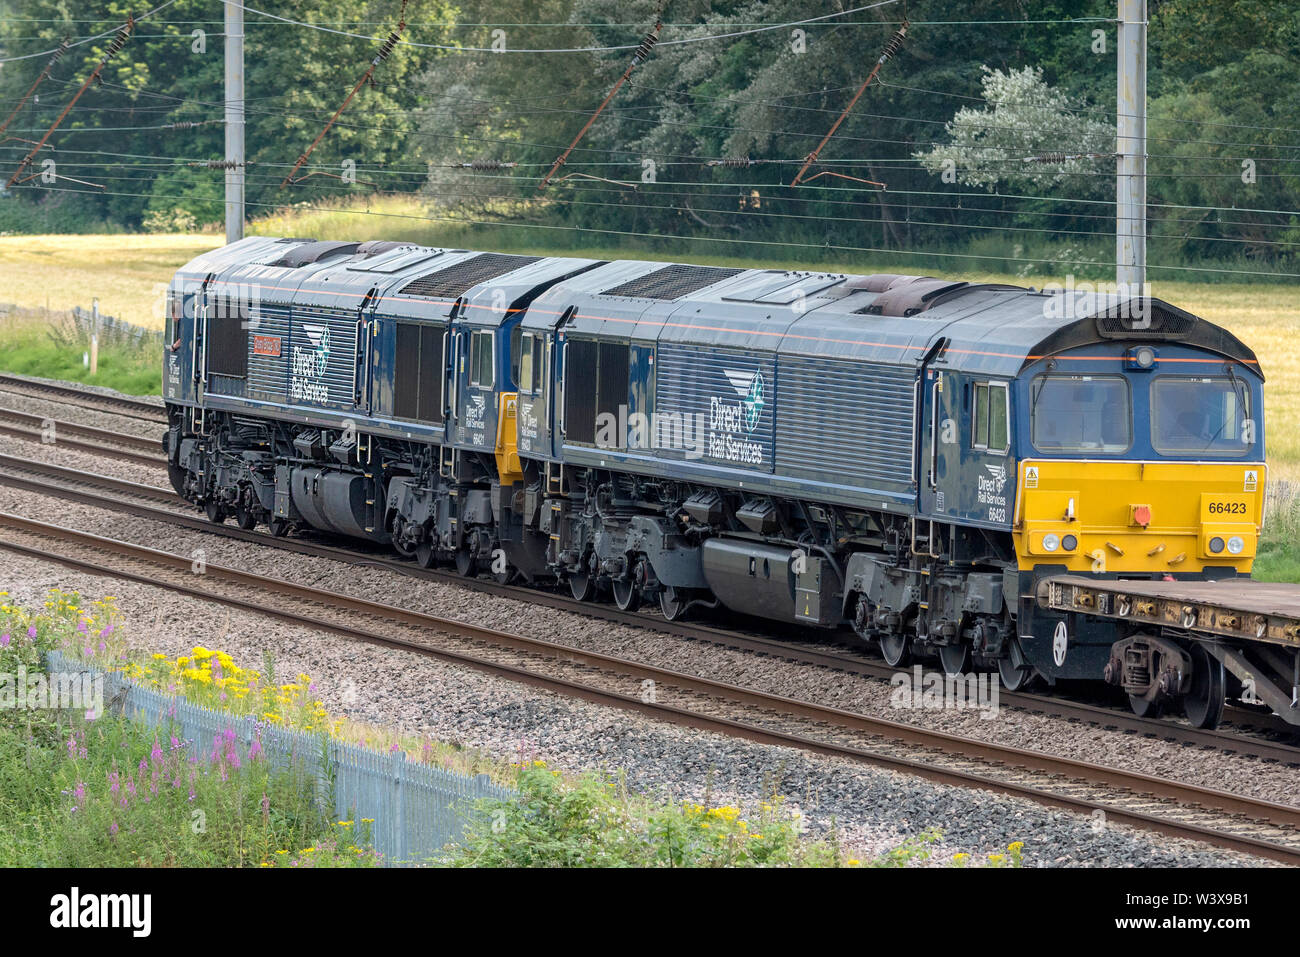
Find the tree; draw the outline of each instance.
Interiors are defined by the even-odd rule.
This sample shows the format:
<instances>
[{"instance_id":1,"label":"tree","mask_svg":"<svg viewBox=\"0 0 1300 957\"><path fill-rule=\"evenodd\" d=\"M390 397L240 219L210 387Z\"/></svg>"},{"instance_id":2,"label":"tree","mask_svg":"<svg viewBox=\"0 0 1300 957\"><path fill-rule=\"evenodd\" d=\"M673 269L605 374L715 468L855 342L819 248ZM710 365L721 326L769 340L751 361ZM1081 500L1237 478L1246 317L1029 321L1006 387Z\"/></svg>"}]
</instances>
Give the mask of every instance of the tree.
<instances>
[{"instance_id":1,"label":"tree","mask_svg":"<svg viewBox=\"0 0 1300 957\"><path fill-rule=\"evenodd\" d=\"M981 109L962 107L944 128L952 142L913 154L931 173L953 177L958 182L991 190L1000 184L1023 190L1059 189L1067 195L1086 198L1107 193L1109 184L1102 178L1113 166L1115 127L1092 116L1080 105L1076 107L1065 93L1047 86L1039 69L1029 67L1005 72L985 66L982 84L986 106Z\"/></svg>"}]
</instances>

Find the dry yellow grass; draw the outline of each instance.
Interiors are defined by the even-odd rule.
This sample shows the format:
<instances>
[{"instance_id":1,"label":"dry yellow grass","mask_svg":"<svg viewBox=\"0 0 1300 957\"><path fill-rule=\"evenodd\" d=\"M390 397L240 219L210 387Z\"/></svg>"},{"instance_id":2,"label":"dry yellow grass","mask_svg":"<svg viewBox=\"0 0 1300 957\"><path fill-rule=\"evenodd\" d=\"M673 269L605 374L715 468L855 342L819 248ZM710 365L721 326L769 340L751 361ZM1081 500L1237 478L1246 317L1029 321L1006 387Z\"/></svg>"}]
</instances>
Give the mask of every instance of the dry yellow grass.
<instances>
[{"instance_id":1,"label":"dry yellow grass","mask_svg":"<svg viewBox=\"0 0 1300 957\"><path fill-rule=\"evenodd\" d=\"M88 307L96 296L105 312L150 328L162 327L162 291L174 270L197 254L221 244L222 237L215 234L192 235L28 236L0 238L0 303L65 310L77 305ZM1258 354L1266 378L1266 423L1271 477L1300 481L1300 287L1261 282L1217 285L1156 280L1154 294L1232 331ZM303 221L292 215L254 224L253 230L265 234L334 235L341 228L351 235L351 219L364 220L364 214L340 215L341 221ZM427 235L406 235L413 227L397 212L409 207L394 203L390 220L366 224L371 232L387 228L407 241L439 242L426 221L417 224ZM1043 286L1048 276L1027 280L1008 276L968 273L959 278ZM555 249L556 254L600 256L600 250ZM724 260L706 256L694 258L720 263ZM870 272L869 262L852 268ZM478 245L491 247L486 234ZM727 261L743 265L743 259L728 257ZM309 222L322 228L307 229Z\"/></svg>"},{"instance_id":2,"label":"dry yellow grass","mask_svg":"<svg viewBox=\"0 0 1300 957\"><path fill-rule=\"evenodd\" d=\"M222 244L225 238L216 234L182 235L122 235L63 235L0 237L0 302L64 312L77 305L89 309L93 298L98 298L102 312L147 328L163 327L163 294L173 271L195 256Z\"/></svg>"}]
</instances>

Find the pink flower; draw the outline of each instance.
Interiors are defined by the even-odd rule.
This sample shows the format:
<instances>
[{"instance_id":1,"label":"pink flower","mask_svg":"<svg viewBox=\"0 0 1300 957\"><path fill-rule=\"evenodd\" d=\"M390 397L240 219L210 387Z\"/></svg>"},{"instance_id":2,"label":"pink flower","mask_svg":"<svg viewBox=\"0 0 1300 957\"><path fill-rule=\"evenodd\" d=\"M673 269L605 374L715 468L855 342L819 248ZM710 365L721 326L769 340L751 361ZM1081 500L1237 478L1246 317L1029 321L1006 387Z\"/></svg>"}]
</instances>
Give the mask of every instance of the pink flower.
<instances>
[{"instance_id":1,"label":"pink flower","mask_svg":"<svg viewBox=\"0 0 1300 957\"><path fill-rule=\"evenodd\" d=\"M248 759L252 762L261 756L263 752L259 737L254 739L249 748Z\"/></svg>"},{"instance_id":2,"label":"pink flower","mask_svg":"<svg viewBox=\"0 0 1300 957\"><path fill-rule=\"evenodd\" d=\"M9 633L4 633L6 634L0 635L0 647L8 647L10 643L11 637Z\"/></svg>"},{"instance_id":3,"label":"pink flower","mask_svg":"<svg viewBox=\"0 0 1300 957\"><path fill-rule=\"evenodd\" d=\"M37 636L37 629L35 625L31 625L28 629L27 634L29 639L35 640Z\"/></svg>"},{"instance_id":4,"label":"pink flower","mask_svg":"<svg viewBox=\"0 0 1300 957\"><path fill-rule=\"evenodd\" d=\"M110 788L110 792L115 795L120 792L120 777L118 772L114 771L109 773Z\"/></svg>"},{"instance_id":5,"label":"pink flower","mask_svg":"<svg viewBox=\"0 0 1300 957\"><path fill-rule=\"evenodd\" d=\"M83 633L87 633L87 624L83 619L78 622L77 628L78 632Z\"/></svg>"},{"instance_id":6,"label":"pink flower","mask_svg":"<svg viewBox=\"0 0 1300 957\"><path fill-rule=\"evenodd\" d=\"M119 828L118 824L114 821L110 827L110 834L115 836L118 832Z\"/></svg>"},{"instance_id":7,"label":"pink flower","mask_svg":"<svg viewBox=\"0 0 1300 957\"><path fill-rule=\"evenodd\" d=\"M86 645L83 650L84 655L87 657L91 657L94 655L94 651L90 645Z\"/></svg>"},{"instance_id":8,"label":"pink flower","mask_svg":"<svg viewBox=\"0 0 1300 957\"><path fill-rule=\"evenodd\" d=\"M97 647L99 652L104 652L106 649L106 644L102 641L100 641Z\"/></svg>"},{"instance_id":9,"label":"pink flower","mask_svg":"<svg viewBox=\"0 0 1300 957\"><path fill-rule=\"evenodd\" d=\"M161 763L163 759L164 755L159 743L155 740L151 753L152 760L156 763ZM175 741L174 737L172 740Z\"/></svg>"},{"instance_id":10,"label":"pink flower","mask_svg":"<svg viewBox=\"0 0 1300 957\"><path fill-rule=\"evenodd\" d=\"M75 800L79 803L85 800L85 788L83 782L78 782L73 795Z\"/></svg>"},{"instance_id":11,"label":"pink flower","mask_svg":"<svg viewBox=\"0 0 1300 957\"><path fill-rule=\"evenodd\" d=\"M112 634L114 628L113 624L110 623L103 628L99 633L101 637L105 637Z\"/></svg>"}]
</instances>

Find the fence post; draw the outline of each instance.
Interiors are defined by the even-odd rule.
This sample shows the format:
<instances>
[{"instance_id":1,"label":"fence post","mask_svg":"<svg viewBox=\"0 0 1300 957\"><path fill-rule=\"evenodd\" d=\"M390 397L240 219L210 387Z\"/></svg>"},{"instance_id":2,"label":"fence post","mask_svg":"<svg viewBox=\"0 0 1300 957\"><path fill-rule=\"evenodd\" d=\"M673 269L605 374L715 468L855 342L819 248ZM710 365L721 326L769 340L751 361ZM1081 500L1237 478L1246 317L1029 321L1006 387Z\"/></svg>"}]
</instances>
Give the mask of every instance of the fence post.
<instances>
[{"instance_id":1,"label":"fence post","mask_svg":"<svg viewBox=\"0 0 1300 957\"><path fill-rule=\"evenodd\" d=\"M99 301L95 297L92 301L92 325L90 343L90 374L93 376L97 374L98 344L100 321Z\"/></svg>"},{"instance_id":2,"label":"fence post","mask_svg":"<svg viewBox=\"0 0 1300 957\"><path fill-rule=\"evenodd\" d=\"M405 770L405 752L399 749L392 752L390 758L393 791L394 831L394 858L399 861L405 861L408 851L408 843L406 831L403 779Z\"/></svg>"}]
</instances>

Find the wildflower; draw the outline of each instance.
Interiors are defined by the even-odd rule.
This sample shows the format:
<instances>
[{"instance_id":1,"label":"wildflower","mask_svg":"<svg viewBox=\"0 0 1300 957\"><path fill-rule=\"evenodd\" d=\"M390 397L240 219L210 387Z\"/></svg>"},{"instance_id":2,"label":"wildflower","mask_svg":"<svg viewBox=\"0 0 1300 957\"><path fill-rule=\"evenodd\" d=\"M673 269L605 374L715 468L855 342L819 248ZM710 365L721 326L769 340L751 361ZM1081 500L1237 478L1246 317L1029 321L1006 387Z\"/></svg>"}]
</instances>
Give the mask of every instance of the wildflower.
<instances>
[{"instance_id":1,"label":"wildflower","mask_svg":"<svg viewBox=\"0 0 1300 957\"><path fill-rule=\"evenodd\" d=\"M103 652L106 650L106 646L105 642L101 641L98 644L97 648L99 652Z\"/></svg>"},{"instance_id":2,"label":"wildflower","mask_svg":"<svg viewBox=\"0 0 1300 957\"><path fill-rule=\"evenodd\" d=\"M255 737L249 748L248 758L250 762L255 760L262 755L263 751L260 741L260 738Z\"/></svg>"},{"instance_id":3,"label":"wildflower","mask_svg":"<svg viewBox=\"0 0 1300 957\"><path fill-rule=\"evenodd\" d=\"M85 788L84 783L79 781L73 793L73 797L79 804L85 800Z\"/></svg>"},{"instance_id":4,"label":"wildflower","mask_svg":"<svg viewBox=\"0 0 1300 957\"><path fill-rule=\"evenodd\" d=\"M79 620L77 627L77 631L84 634L87 633L87 623L83 620Z\"/></svg>"},{"instance_id":5,"label":"wildflower","mask_svg":"<svg viewBox=\"0 0 1300 957\"><path fill-rule=\"evenodd\" d=\"M110 827L110 835L115 835L119 832L119 827L116 821L113 821Z\"/></svg>"},{"instance_id":6,"label":"wildflower","mask_svg":"<svg viewBox=\"0 0 1300 957\"><path fill-rule=\"evenodd\" d=\"M27 633L29 639L35 640L37 636L37 629L34 624L29 626Z\"/></svg>"},{"instance_id":7,"label":"wildflower","mask_svg":"<svg viewBox=\"0 0 1300 957\"><path fill-rule=\"evenodd\" d=\"M851 867L855 867L860 866L861 862L860 859L851 858L846 861L847 866Z\"/></svg>"},{"instance_id":8,"label":"wildflower","mask_svg":"<svg viewBox=\"0 0 1300 957\"><path fill-rule=\"evenodd\" d=\"M0 635L0 647L8 647L10 643L11 637L9 633L4 633L6 634Z\"/></svg>"},{"instance_id":9,"label":"wildflower","mask_svg":"<svg viewBox=\"0 0 1300 957\"><path fill-rule=\"evenodd\" d=\"M1020 852L1024 846L1024 841L1016 841L1009 845L1008 846L1008 851L1014 854Z\"/></svg>"}]
</instances>

